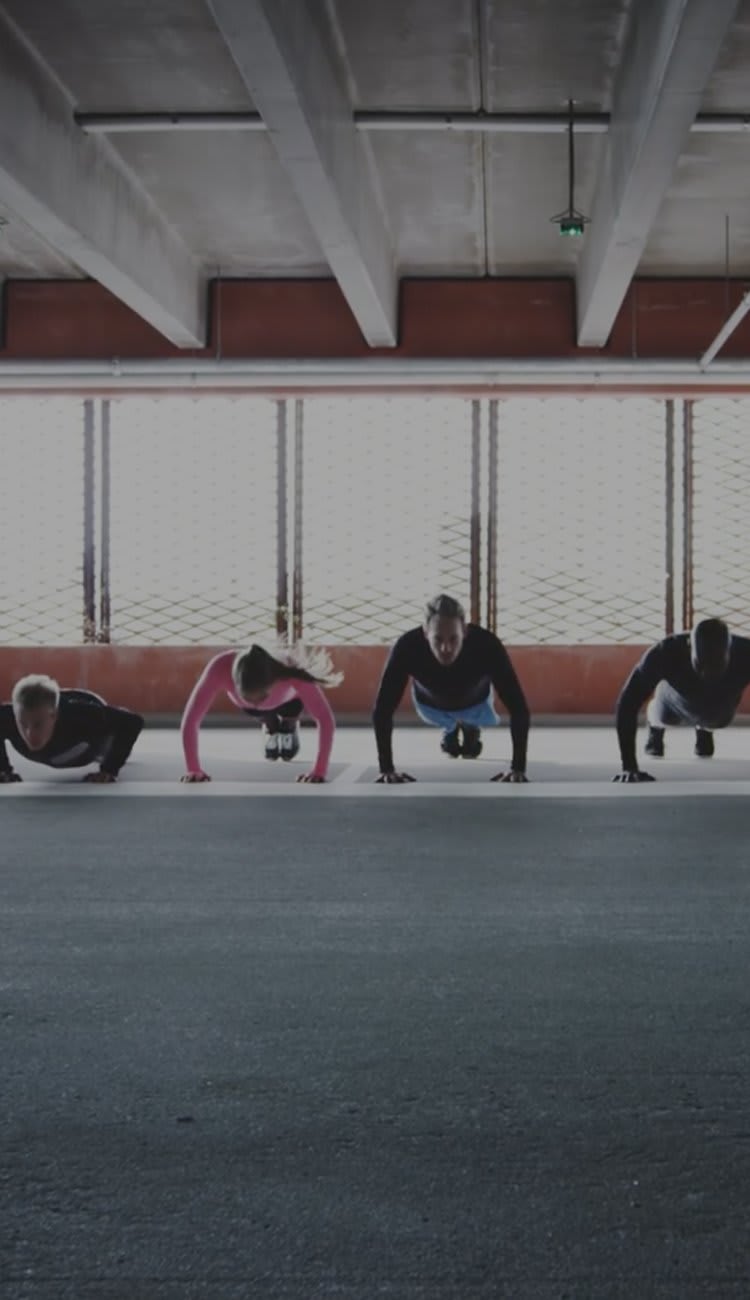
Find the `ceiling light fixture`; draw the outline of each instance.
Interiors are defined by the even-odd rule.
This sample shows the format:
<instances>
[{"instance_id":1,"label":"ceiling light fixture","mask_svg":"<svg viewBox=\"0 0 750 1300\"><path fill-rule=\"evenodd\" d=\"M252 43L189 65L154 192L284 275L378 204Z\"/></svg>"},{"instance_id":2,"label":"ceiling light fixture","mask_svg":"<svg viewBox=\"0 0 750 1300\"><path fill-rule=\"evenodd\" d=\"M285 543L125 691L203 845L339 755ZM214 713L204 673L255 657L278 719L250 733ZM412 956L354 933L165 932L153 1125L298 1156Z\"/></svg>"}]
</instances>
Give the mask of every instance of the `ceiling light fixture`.
<instances>
[{"instance_id":1,"label":"ceiling light fixture","mask_svg":"<svg viewBox=\"0 0 750 1300\"><path fill-rule=\"evenodd\" d=\"M579 237L584 234L585 226L590 223L590 218L577 210L574 204L575 178L574 102L569 99L568 104L568 207L550 218L551 222L557 225L561 235L568 237Z\"/></svg>"}]
</instances>

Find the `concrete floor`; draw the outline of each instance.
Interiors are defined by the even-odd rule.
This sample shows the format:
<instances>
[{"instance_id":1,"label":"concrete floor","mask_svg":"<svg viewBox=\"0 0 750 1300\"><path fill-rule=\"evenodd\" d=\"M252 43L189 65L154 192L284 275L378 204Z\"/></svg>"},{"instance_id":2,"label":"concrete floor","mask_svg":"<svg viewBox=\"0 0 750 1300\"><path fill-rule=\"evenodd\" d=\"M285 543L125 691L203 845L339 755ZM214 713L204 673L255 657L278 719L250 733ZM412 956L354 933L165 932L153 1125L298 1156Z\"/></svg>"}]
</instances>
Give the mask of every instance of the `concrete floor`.
<instances>
[{"instance_id":1,"label":"concrete floor","mask_svg":"<svg viewBox=\"0 0 750 1300\"><path fill-rule=\"evenodd\" d=\"M397 758L444 792L433 799L365 785L363 735L338 733L344 803L292 784L289 769L248 762L258 737L206 729L206 759L251 798L221 797L222 781L203 788L180 787L172 734L146 736L123 783L111 788L83 787L69 775L4 789L0 1009L2 1156L0 1166L0 1297L4 1300L356 1300L609 1300L693 1300L750 1295L750 1060L748 803L742 798L750 733L739 729L719 738L721 760L690 760L688 735L668 767L685 794L712 784L714 793L684 798L660 778L658 799L611 785L611 734L534 736L534 763L556 779L522 789L486 785L495 764L438 762L424 732L398 734ZM598 776L599 798L584 797L569 775L578 764ZM480 781L500 802L464 798ZM277 785L279 798L251 797Z\"/></svg>"}]
</instances>

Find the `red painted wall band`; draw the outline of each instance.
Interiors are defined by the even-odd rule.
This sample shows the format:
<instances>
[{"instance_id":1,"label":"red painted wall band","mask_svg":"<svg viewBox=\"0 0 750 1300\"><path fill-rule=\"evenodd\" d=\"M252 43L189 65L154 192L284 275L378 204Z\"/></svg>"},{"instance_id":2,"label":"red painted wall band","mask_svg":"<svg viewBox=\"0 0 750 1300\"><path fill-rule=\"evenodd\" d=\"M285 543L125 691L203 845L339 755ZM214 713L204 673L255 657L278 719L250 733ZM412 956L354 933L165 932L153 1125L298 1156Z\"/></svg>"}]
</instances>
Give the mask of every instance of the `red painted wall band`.
<instances>
[{"instance_id":1,"label":"red painted wall band","mask_svg":"<svg viewBox=\"0 0 750 1300\"><path fill-rule=\"evenodd\" d=\"M229 280L209 285L209 336L206 348L179 350L99 284L92 281L8 281L4 288L1 360L90 359L160 359L215 356L220 338L222 357L234 359L483 358L699 358L743 295L745 282L709 279L633 281L605 348L577 348L575 340L575 289L573 279L404 280L400 287L398 348L369 349L335 280ZM745 318L720 352L723 359L750 357L750 319Z\"/></svg>"},{"instance_id":2,"label":"red painted wall band","mask_svg":"<svg viewBox=\"0 0 750 1300\"><path fill-rule=\"evenodd\" d=\"M8 701L14 683L26 673L47 672L63 686L94 689L112 703L129 707L145 714L180 714L198 675L211 656L227 646L145 647L92 645L71 647L0 648L0 698ZM612 715L619 690L645 647L631 646L522 646L508 647L533 715ZM344 672L344 683L327 694L338 719L370 714L387 651L385 647L338 646L329 648L335 666ZM217 698L212 711L221 714L237 714L227 698ZM400 713L404 716L414 716L407 690ZM750 710L743 702L742 713Z\"/></svg>"}]
</instances>

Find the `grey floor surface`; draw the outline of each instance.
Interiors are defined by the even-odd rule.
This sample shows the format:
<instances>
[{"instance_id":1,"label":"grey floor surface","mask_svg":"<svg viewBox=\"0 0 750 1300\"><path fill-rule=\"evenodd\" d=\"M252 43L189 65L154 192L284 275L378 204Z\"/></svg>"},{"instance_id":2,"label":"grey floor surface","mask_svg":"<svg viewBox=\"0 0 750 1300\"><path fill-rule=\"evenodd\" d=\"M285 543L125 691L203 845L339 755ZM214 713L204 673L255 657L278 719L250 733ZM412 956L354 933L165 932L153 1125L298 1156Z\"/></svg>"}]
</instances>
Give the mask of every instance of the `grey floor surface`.
<instances>
[{"instance_id":1,"label":"grey floor surface","mask_svg":"<svg viewBox=\"0 0 750 1300\"><path fill-rule=\"evenodd\" d=\"M297 799L288 799L10 798L1 810L0 1084L2 1088L0 1295L3 1300L282 1300L455 1300L589 1300L750 1296L750 808L744 798L464 800Z\"/></svg>"},{"instance_id":2,"label":"grey floor surface","mask_svg":"<svg viewBox=\"0 0 750 1300\"><path fill-rule=\"evenodd\" d=\"M261 729L255 722L228 727L204 726L200 734L200 760L212 777L211 787L179 786L185 767L178 729L147 725L114 787L106 788L105 797L171 790L176 798L219 792L233 787L261 787L272 794L294 785L296 778L312 768L317 749L316 729L312 725L301 728L301 751L292 763L264 761ZM620 765L614 726L532 726L528 739L528 775L535 792L554 785L607 789ZM689 727L667 730L665 760L652 759L644 754L645 728L641 727L638 736L639 764L656 777L659 788L649 792L659 797L665 786L677 791L709 785L712 793L750 792L750 723L746 720L715 734L716 754L710 761L697 759L693 754L694 734ZM394 732L394 762L418 778L419 787L440 787L440 793L457 794L485 789L492 776L508 769L512 748L507 725L483 731L484 752L477 761L452 760L439 751L440 731L435 728L398 724ZM371 788L378 771L372 728L346 726L336 730L327 787L318 787L318 794ZM92 787L80 788L81 770L57 770L29 762L11 751L11 758L25 785L0 788L0 799L29 793L29 784L88 796ZM496 793L507 793L507 787L494 787Z\"/></svg>"}]
</instances>

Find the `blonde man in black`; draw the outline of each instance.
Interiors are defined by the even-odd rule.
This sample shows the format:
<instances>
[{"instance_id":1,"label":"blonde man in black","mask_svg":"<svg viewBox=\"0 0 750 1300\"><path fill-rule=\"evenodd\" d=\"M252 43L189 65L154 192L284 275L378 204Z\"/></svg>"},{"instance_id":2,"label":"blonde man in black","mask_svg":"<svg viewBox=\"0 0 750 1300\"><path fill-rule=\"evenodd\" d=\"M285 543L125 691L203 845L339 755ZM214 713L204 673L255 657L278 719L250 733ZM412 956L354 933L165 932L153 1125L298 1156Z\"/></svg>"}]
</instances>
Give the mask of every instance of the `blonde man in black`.
<instances>
[{"instance_id":1,"label":"blonde man in black","mask_svg":"<svg viewBox=\"0 0 750 1300\"><path fill-rule=\"evenodd\" d=\"M113 783L130 754L144 724L144 718L129 710L111 706L93 692L82 689L61 689L55 680L45 675L30 675L18 681L13 689L11 702L0 705L0 783L18 782L23 778L11 767L6 748L6 741L27 760L56 768L73 768L99 763L99 771L87 773L83 779L90 783Z\"/></svg>"}]
</instances>

